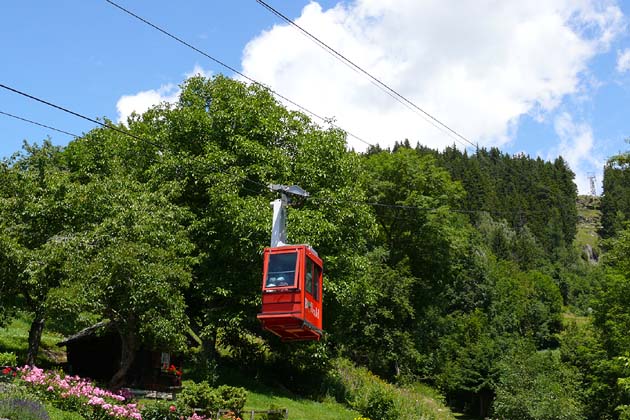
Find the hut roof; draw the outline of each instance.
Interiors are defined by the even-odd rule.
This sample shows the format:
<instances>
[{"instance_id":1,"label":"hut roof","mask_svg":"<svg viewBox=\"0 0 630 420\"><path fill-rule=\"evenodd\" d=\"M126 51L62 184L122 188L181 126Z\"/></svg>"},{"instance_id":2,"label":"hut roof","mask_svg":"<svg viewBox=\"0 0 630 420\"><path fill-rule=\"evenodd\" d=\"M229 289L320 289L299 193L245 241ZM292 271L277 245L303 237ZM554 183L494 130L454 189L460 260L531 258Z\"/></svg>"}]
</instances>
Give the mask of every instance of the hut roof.
<instances>
[{"instance_id":1,"label":"hut roof","mask_svg":"<svg viewBox=\"0 0 630 420\"><path fill-rule=\"evenodd\" d=\"M108 320L105 320L84 329L66 338L58 343L59 346L64 346L87 338L96 336L100 333L109 332L113 326L112 322Z\"/></svg>"}]
</instances>

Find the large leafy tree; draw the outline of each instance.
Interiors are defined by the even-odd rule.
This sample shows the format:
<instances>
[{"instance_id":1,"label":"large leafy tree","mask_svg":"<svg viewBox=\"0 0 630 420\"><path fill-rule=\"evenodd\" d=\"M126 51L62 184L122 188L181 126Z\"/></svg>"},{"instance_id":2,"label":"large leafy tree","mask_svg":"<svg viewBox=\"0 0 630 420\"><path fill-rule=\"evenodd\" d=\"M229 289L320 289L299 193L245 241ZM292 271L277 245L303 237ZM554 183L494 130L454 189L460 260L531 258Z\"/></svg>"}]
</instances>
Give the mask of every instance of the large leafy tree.
<instances>
[{"instance_id":1,"label":"large leafy tree","mask_svg":"<svg viewBox=\"0 0 630 420\"><path fill-rule=\"evenodd\" d=\"M124 382L126 372L134 361L135 353L141 345L151 348L178 350L185 344L185 332L188 324L185 312L184 291L190 283L192 262L189 256L193 248L184 226L188 216L185 210L169 202L165 196L147 190L144 185L120 175L85 186L91 196L97 196L101 204L94 224L77 233L73 240L74 252L71 260L67 262L67 271L72 273L73 281L82 284L91 310L112 322L121 339L122 349L120 367L109 384L115 388Z\"/></svg>"},{"instance_id":2,"label":"large leafy tree","mask_svg":"<svg viewBox=\"0 0 630 420\"><path fill-rule=\"evenodd\" d=\"M191 286L186 293L187 310L192 326L204 341L208 356L212 357L219 332L225 344L237 349L248 334L261 331L255 316L258 310L263 247L269 243L271 216L269 201L276 197L267 190L268 183L297 184L311 193L310 199L293 203L289 213L289 240L293 243L309 243L326 259L326 300L333 303L339 285L356 277L349 262L364 251L368 240L375 230L370 207L359 204L364 199L359 157L345 150L345 133L335 129L324 129L314 124L303 114L287 110L262 88L218 76L211 79L195 77L185 81L178 103L172 105L164 104L129 120L129 129L134 135L151 140L158 148L146 147L152 151L141 153L141 159L119 159L128 174L154 191L162 190L173 204L188 209L192 215L186 230L196 249L197 263L194 267ZM98 157L110 152L84 142L80 155L97 157L96 165L85 159L80 166L104 172L110 171L106 158L101 165ZM122 153L137 153L131 140ZM91 177L84 168L84 177Z\"/></svg>"},{"instance_id":3,"label":"large leafy tree","mask_svg":"<svg viewBox=\"0 0 630 420\"><path fill-rule=\"evenodd\" d=\"M46 140L41 146L25 144L24 151L3 162L0 175L2 179L0 190L0 234L2 242L0 249L3 301L18 295L23 298L26 308L33 316L29 332L26 364L34 364L47 316L47 301L50 291L59 286L65 278L63 263L67 257L66 241L68 233L72 230L71 211L66 204L66 198L70 189L68 185L69 176L60 163L60 150Z\"/></svg>"},{"instance_id":4,"label":"large leafy tree","mask_svg":"<svg viewBox=\"0 0 630 420\"><path fill-rule=\"evenodd\" d=\"M552 351L534 352L525 348L520 348L505 357L501 364L501 374L497 389L497 394L493 407L494 414L500 418L535 420L555 419L578 420L585 418L579 385L579 378L577 370L561 362L558 352Z\"/></svg>"}]
</instances>

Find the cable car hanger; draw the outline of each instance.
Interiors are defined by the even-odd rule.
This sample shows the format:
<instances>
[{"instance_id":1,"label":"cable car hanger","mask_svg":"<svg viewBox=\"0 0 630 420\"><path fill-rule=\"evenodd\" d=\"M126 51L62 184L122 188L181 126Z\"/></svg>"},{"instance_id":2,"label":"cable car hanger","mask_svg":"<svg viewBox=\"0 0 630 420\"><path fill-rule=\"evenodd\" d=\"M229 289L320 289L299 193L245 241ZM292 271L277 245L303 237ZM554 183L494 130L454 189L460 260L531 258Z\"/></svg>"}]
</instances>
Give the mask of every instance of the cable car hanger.
<instances>
[{"instance_id":1,"label":"cable car hanger","mask_svg":"<svg viewBox=\"0 0 630 420\"><path fill-rule=\"evenodd\" d=\"M271 243L271 248L287 245L286 219L286 207L288 206L289 200L287 194L305 197L309 197L310 194L297 185L289 186L278 184L271 184L268 188L272 191L280 192L281 198L274 200L271 204L273 208Z\"/></svg>"},{"instance_id":2,"label":"cable car hanger","mask_svg":"<svg viewBox=\"0 0 630 420\"><path fill-rule=\"evenodd\" d=\"M289 196L309 197L309 193L296 185L291 186L272 184L270 190L279 192L281 197L271 202L273 213L271 239L270 247L264 249L264 257L262 291L262 311L256 316L262 323L263 328L278 336L284 341L300 341L319 340L323 334L322 327L322 297L323 263L313 248L306 244L296 245L287 244L287 219L286 210L290 200Z\"/></svg>"}]
</instances>

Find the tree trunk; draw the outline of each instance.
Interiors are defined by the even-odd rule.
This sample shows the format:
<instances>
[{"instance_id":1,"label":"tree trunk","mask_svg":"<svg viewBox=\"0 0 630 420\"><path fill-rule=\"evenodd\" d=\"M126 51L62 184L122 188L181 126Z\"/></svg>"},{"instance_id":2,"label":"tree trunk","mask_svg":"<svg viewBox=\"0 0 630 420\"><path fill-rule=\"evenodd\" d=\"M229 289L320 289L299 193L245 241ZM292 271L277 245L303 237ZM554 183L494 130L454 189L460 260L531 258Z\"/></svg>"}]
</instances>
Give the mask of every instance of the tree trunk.
<instances>
[{"instance_id":1,"label":"tree trunk","mask_svg":"<svg viewBox=\"0 0 630 420\"><path fill-rule=\"evenodd\" d=\"M217 328L213 328L210 333L202 335L202 345L203 353L207 359L207 360L214 361L216 356Z\"/></svg>"},{"instance_id":2,"label":"tree trunk","mask_svg":"<svg viewBox=\"0 0 630 420\"><path fill-rule=\"evenodd\" d=\"M118 330L121 340L121 357L120 364L118 369L110 381L109 387L113 389L119 389L126 383L126 376L128 371L135 359L137 347L137 339L134 326L132 325L128 325L126 330L122 330L119 326Z\"/></svg>"},{"instance_id":3,"label":"tree trunk","mask_svg":"<svg viewBox=\"0 0 630 420\"><path fill-rule=\"evenodd\" d=\"M30 366L34 366L38 352L45 323L45 319L44 314L45 312L43 308L40 308L35 311L35 316L31 324L29 332L28 341L28 347L26 359L26 364Z\"/></svg>"}]
</instances>

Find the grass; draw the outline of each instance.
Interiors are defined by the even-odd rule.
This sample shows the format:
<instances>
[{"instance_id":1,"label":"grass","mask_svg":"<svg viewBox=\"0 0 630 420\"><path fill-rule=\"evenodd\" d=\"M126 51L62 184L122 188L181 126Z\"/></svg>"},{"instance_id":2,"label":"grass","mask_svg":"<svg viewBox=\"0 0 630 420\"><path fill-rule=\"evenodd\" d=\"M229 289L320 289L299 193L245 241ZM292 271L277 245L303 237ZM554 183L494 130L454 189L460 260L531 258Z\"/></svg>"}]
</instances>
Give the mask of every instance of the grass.
<instances>
[{"instance_id":1,"label":"grass","mask_svg":"<svg viewBox=\"0 0 630 420\"><path fill-rule=\"evenodd\" d=\"M247 401L243 413L253 410L260 411L269 410L272 406L276 409L287 409L291 420L351 420L360 417L359 413L331 399L320 402L304 398L294 394L290 390L280 387L270 386L255 380L232 368L223 368L220 374L219 384L244 387L248 393ZM249 415L244 417L249 420Z\"/></svg>"},{"instance_id":2,"label":"grass","mask_svg":"<svg viewBox=\"0 0 630 420\"><path fill-rule=\"evenodd\" d=\"M273 406L277 408L287 408L290 420L352 420L361 416L359 413L348 409L344 406L334 401L330 401L318 402L310 400L293 397L284 396L273 393L262 393L248 390L248 397L243 412L250 410L268 410Z\"/></svg>"},{"instance_id":3,"label":"grass","mask_svg":"<svg viewBox=\"0 0 630 420\"><path fill-rule=\"evenodd\" d=\"M564 312L562 315L563 320L563 324L566 326L570 325L574 323L579 326L585 325L586 324L590 322L590 317L586 316L580 316L570 312Z\"/></svg>"},{"instance_id":4,"label":"grass","mask_svg":"<svg viewBox=\"0 0 630 420\"><path fill-rule=\"evenodd\" d=\"M601 218L601 212L599 209L599 201L591 197L584 197L580 196L578 200L577 205L578 214L582 219L577 226L577 233L574 242L580 249L585 245L590 245L593 249L597 249L599 240L598 230Z\"/></svg>"},{"instance_id":5,"label":"grass","mask_svg":"<svg viewBox=\"0 0 630 420\"><path fill-rule=\"evenodd\" d=\"M8 325L0 329L0 352L11 352L17 355L19 364L23 363L26 358L28 343L28 333L30 326L30 316L25 313L19 313ZM55 345L64 338L59 334L44 330L36 362L38 366L46 367L55 366L66 361L64 349Z\"/></svg>"},{"instance_id":6,"label":"grass","mask_svg":"<svg viewBox=\"0 0 630 420\"><path fill-rule=\"evenodd\" d=\"M50 404L45 404L46 410L49 414L50 420L87 420L82 416L75 412L71 412L65 411L55 407Z\"/></svg>"}]
</instances>

